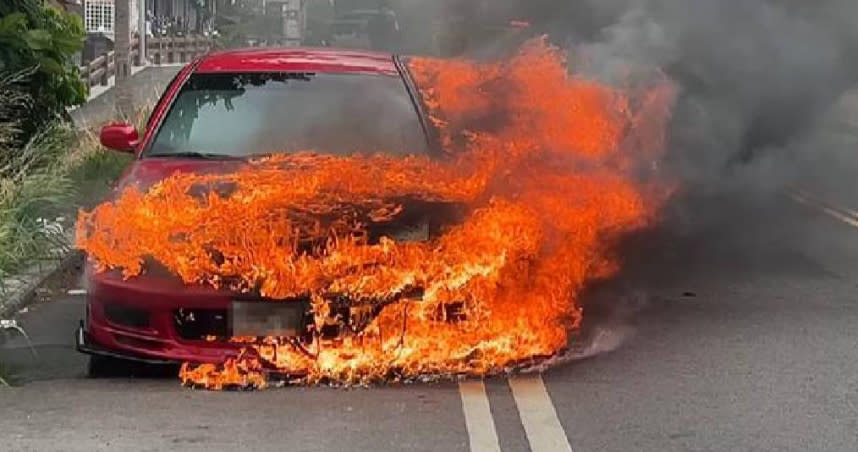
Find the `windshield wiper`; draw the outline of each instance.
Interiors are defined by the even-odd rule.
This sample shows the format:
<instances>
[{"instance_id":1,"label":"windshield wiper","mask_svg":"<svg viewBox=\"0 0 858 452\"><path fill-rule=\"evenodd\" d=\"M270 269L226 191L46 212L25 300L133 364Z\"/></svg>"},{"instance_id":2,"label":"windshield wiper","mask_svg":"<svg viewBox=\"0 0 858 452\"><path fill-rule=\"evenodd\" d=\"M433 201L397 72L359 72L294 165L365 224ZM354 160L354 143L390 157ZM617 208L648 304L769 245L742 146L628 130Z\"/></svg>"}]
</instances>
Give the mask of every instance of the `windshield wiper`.
<instances>
[{"instance_id":1,"label":"windshield wiper","mask_svg":"<svg viewBox=\"0 0 858 452\"><path fill-rule=\"evenodd\" d=\"M219 160L242 160L244 158L227 154L211 153L192 151L182 151L184 152L156 153L146 155L146 157L157 157L180 158L196 159Z\"/></svg>"}]
</instances>

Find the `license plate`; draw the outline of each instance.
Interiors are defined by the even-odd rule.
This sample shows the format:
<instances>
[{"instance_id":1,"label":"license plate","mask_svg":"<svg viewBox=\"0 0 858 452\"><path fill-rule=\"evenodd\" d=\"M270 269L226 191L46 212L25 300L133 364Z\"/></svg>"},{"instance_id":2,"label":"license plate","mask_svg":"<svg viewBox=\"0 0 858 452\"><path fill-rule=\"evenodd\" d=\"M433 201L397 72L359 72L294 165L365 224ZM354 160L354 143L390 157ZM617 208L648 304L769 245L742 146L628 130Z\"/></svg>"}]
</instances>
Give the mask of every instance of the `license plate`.
<instances>
[{"instance_id":1,"label":"license plate","mask_svg":"<svg viewBox=\"0 0 858 452\"><path fill-rule=\"evenodd\" d=\"M301 332L304 322L305 307L303 303L297 302L251 301L233 301L231 318L232 334L236 336L273 336L282 337L297 336Z\"/></svg>"}]
</instances>

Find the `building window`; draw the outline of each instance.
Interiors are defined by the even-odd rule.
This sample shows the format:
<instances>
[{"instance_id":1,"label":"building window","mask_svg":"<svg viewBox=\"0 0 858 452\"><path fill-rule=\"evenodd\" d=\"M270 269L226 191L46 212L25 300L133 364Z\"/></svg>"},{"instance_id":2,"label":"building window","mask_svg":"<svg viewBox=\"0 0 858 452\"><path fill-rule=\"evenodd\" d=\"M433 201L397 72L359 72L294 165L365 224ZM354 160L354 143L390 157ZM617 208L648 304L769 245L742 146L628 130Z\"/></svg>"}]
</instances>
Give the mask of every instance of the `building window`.
<instances>
[{"instance_id":1,"label":"building window","mask_svg":"<svg viewBox=\"0 0 858 452\"><path fill-rule=\"evenodd\" d=\"M86 33L96 33L113 34L114 30L114 0L85 0L85 13L84 15L85 29Z\"/></svg>"}]
</instances>

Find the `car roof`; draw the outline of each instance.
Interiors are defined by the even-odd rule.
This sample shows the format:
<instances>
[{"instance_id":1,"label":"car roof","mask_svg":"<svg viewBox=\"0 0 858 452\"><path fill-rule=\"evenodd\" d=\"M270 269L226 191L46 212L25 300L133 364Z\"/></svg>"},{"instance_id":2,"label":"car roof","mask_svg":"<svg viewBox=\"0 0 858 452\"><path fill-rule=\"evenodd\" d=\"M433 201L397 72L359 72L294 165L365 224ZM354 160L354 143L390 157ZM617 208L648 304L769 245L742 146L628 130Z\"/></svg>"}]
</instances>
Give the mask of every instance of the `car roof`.
<instances>
[{"instance_id":1,"label":"car roof","mask_svg":"<svg viewBox=\"0 0 858 452\"><path fill-rule=\"evenodd\" d=\"M277 71L302 72L369 73L373 74L396 75L398 71L392 54L371 51L347 49L289 47L266 47L214 52L203 57L195 69L195 73L242 72L272 72Z\"/></svg>"}]
</instances>

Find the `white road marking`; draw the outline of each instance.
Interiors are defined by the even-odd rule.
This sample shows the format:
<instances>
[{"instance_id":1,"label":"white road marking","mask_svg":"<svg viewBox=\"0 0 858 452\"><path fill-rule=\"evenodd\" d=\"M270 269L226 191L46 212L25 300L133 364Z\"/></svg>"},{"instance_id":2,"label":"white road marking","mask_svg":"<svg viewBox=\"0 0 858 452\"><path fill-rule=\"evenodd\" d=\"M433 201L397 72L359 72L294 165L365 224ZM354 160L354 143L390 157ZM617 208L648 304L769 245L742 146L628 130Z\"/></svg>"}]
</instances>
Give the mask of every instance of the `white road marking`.
<instances>
[{"instance_id":1,"label":"white road marking","mask_svg":"<svg viewBox=\"0 0 858 452\"><path fill-rule=\"evenodd\" d=\"M858 227L858 213L850 209L831 206L805 192L796 191L790 193L790 197L795 201L801 204L817 209L830 216L853 227Z\"/></svg>"},{"instance_id":2,"label":"white road marking","mask_svg":"<svg viewBox=\"0 0 858 452\"><path fill-rule=\"evenodd\" d=\"M511 378L509 382L532 452L573 452L542 380L541 376L528 376L524 377Z\"/></svg>"},{"instance_id":3,"label":"white road marking","mask_svg":"<svg viewBox=\"0 0 858 452\"><path fill-rule=\"evenodd\" d=\"M459 383L459 387L469 438L471 452L500 452L499 442L483 381L463 381Z\"/></svg>"},{"instance_id":4,"label":"white road marking","mask_svg":"<svg viewBox=\"0 0 858 452\"><path fill-rule=\"evenodd\" d=\"M811 201L815 202L816 204L823 205L838 211L847 216L858 219L858 210L852 209L848 207L840 206L828 203L821 198L804 189L799 188L795 188L791 191L793 195L797 195Z\"/></svg>"}]
</instances>

